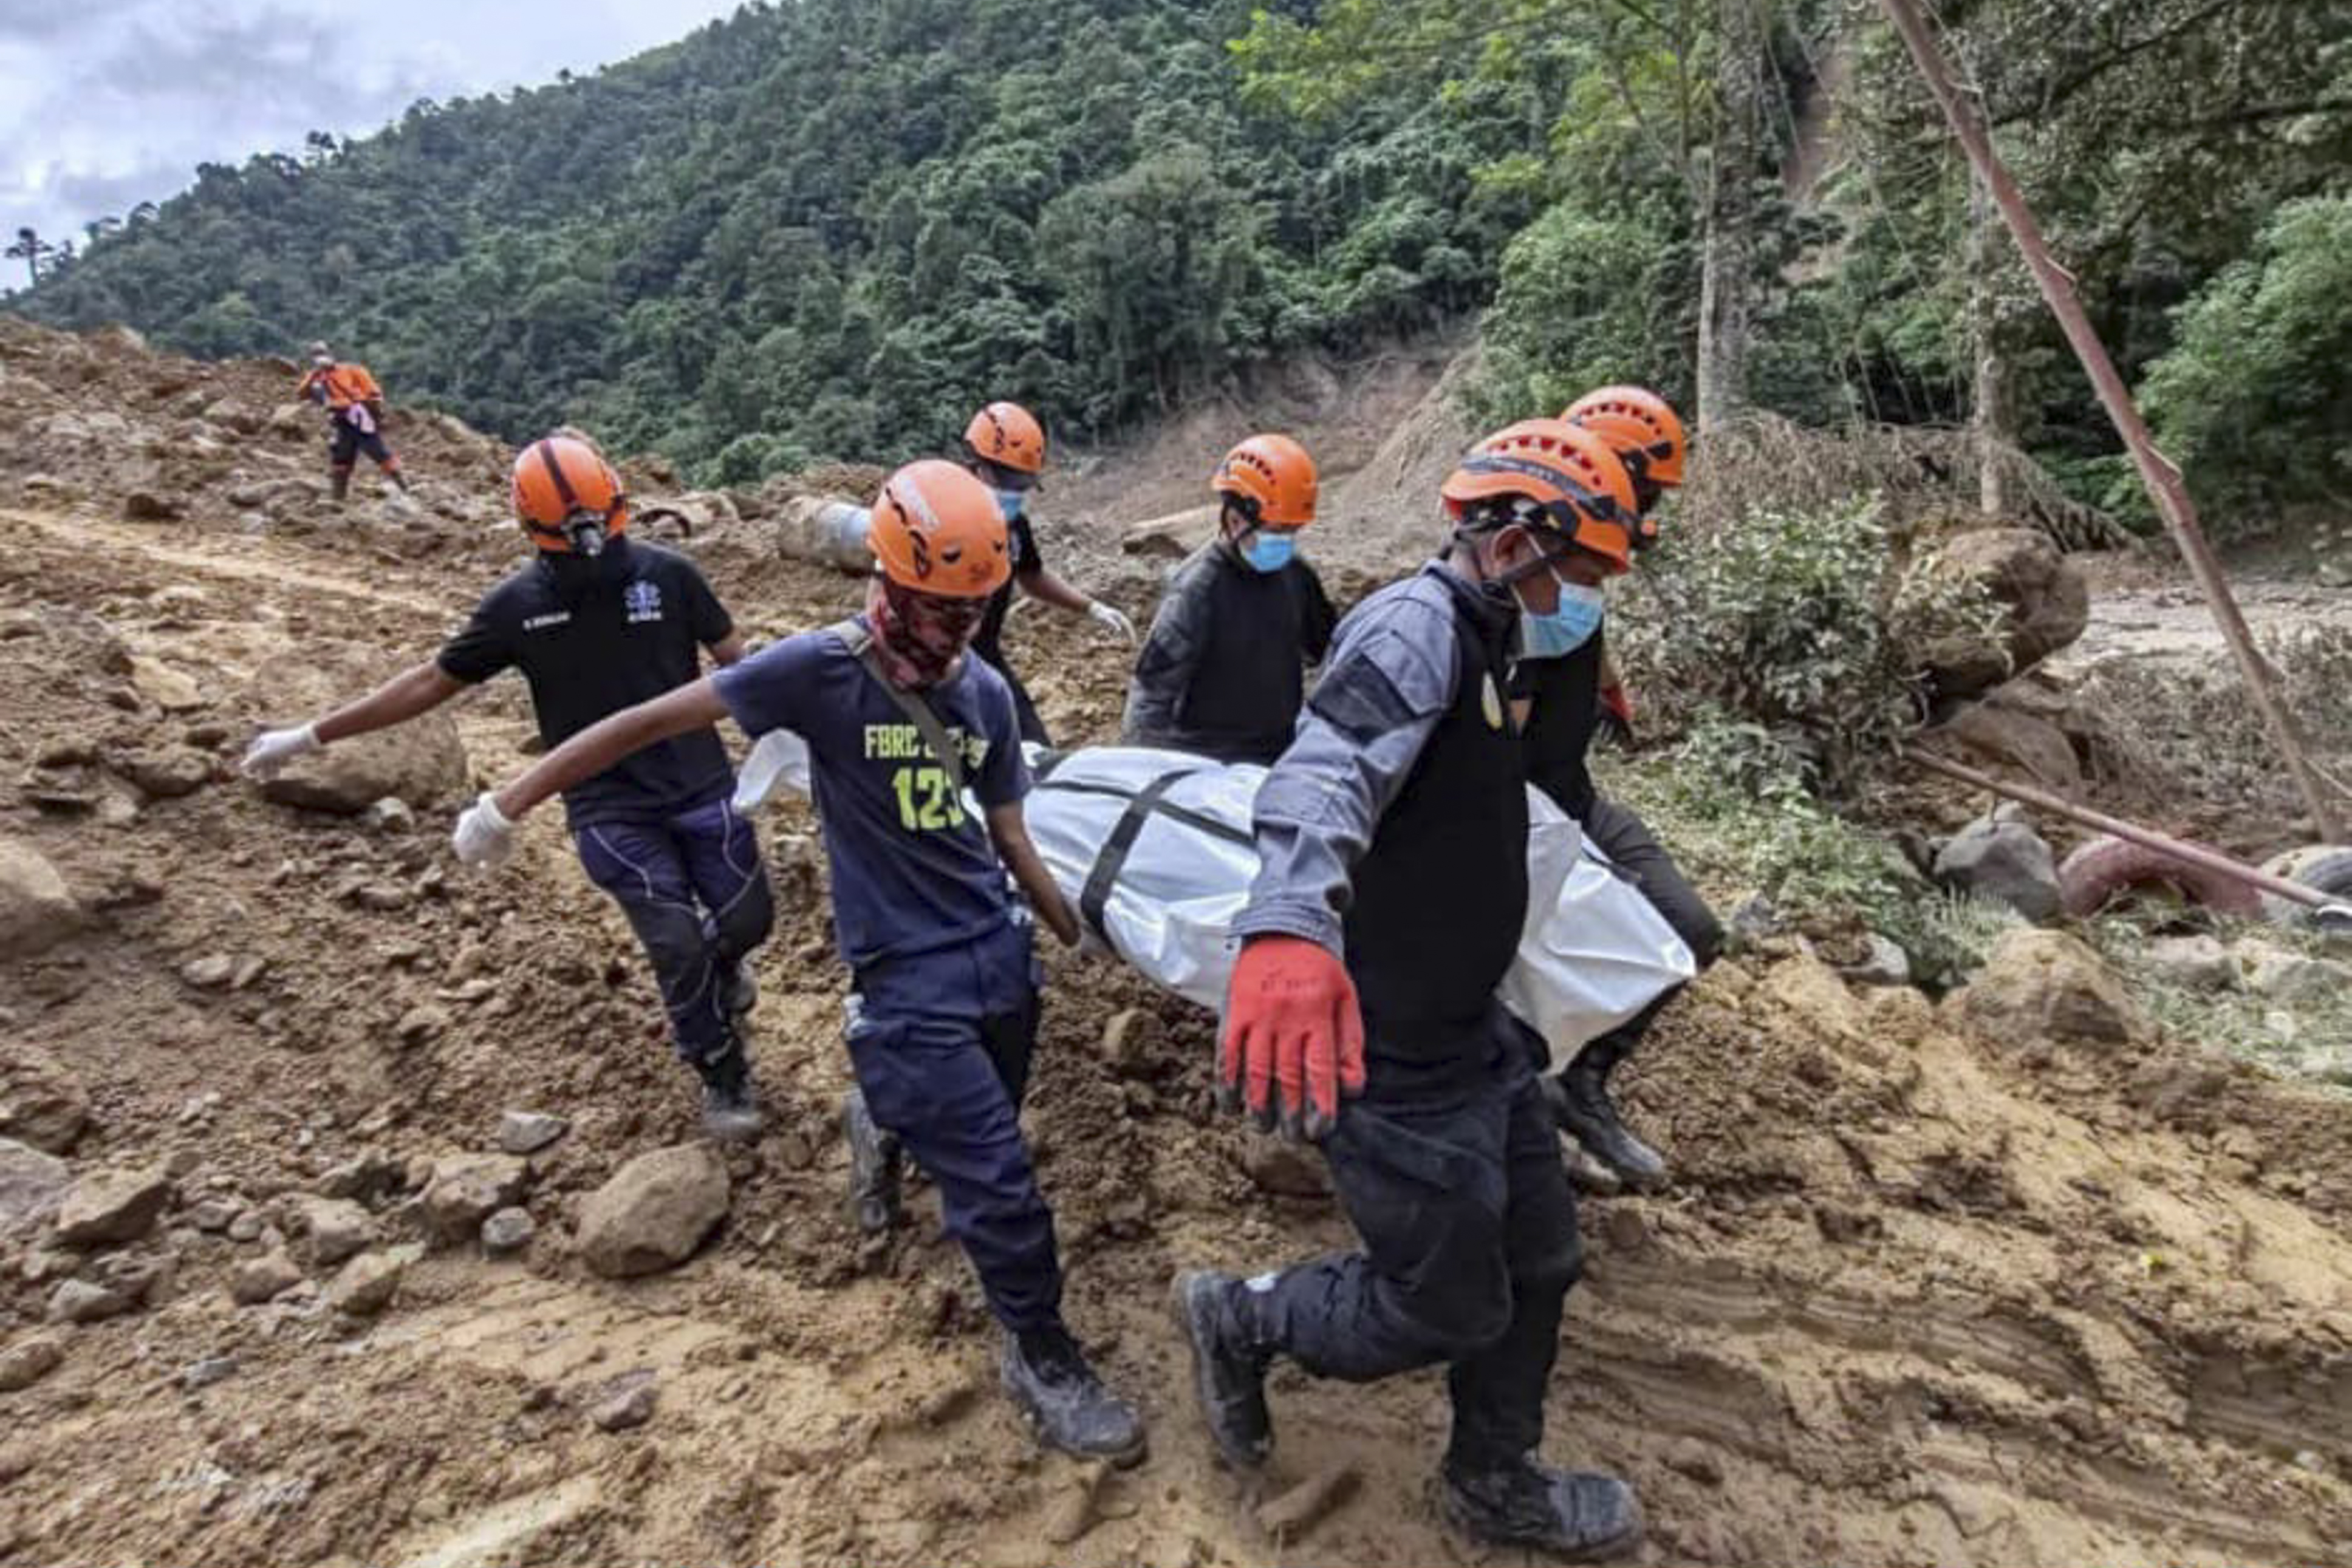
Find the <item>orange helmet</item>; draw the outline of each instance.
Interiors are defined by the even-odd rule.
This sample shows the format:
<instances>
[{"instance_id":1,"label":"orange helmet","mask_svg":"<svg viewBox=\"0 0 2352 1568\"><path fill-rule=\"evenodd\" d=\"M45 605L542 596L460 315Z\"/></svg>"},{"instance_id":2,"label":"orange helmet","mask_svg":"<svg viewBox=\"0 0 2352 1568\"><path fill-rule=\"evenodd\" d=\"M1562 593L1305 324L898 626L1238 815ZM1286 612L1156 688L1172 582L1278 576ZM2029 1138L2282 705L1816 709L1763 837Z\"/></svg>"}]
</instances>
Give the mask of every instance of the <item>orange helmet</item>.
<instances>
[{"instance_id":1,"label":"orange helmet","mask_svg":"<svg viewBox=\"0 0 2352 1568\"><path fill-rule=\"evenodd\" d=\"M1041 473L1045 462L1046 447L1045 433L1036 418L1019 404L1000 400L985 406L974 415L964 432L964 441L971 455L1009 469L1034 476Z\"/></svg>"},{"instance_id":2,"label":"orange helmet","mask_svg":"<svg viewBox=\"0 0 2352 1568\"><path fill-rule=\"evenodd\" d=\"M1561 419L1601 434L1637 479L1644 477L1661 486L1679 486L1684 481L1687 440L1684 425L1670 405L1648 390L1629 386L1610 386L1584 394L1562 413Z\"/></svg>"},{"instance_id":3,"label":"orange helmet","mask_svg":"<svg viewBox=\"0 0 2352 1568\"><path fill-rule=\"evenodd\" d=\"M963 468L943 459L925 459L902 466L888 477L872 506L868 542L886 578L904 588L941 597L976 599L988 597L1010 580L1011 569L1006 526L993 491Z\"/></svg>"},{"instance_id":4,"label":"orange helmet","mask_svg":"<svg viewBox=\"0 0 2352 1568\"><path fill-rule=\"evenodd\" d=\"M1283 434L1267 434L1251 436L1238 444L1223 457L1211 481L1213 491L1231 499L1253 522L1294 529L1315 520L1318 476L1312 458L1297 442Z\"/></svg>"},{"instance_id":5,"label":"orange helmet","mask_svg":"<svg viewBox=\"0 0 2352 1568\"><path fill-rule=\"evenodd\" d=\"M1440 490L1450 516L1462 521L1478 501L1520 497L1536 503L1549 526L1578 545L1611 561L1618 572L1630 567L1631 524L1634 515L1633 487L1623 465L1601 438L1584 428L1552 420L1526 420L1483 439L1445 480Z\"/></svg>"},{"instance_id":6,"label":"orange helmet","mask_svg":"<svg viewBox=\"0 0 2352 1568\"><path fill-rule=\"evenodd\" d=\"M625 532L629 513L620 476L589 441L576 436L555 434L532 443L518 454L512 472L510 494L513 509L535 545L544 552L595 555L606 538Z\"/></svg>"}]
</instances>

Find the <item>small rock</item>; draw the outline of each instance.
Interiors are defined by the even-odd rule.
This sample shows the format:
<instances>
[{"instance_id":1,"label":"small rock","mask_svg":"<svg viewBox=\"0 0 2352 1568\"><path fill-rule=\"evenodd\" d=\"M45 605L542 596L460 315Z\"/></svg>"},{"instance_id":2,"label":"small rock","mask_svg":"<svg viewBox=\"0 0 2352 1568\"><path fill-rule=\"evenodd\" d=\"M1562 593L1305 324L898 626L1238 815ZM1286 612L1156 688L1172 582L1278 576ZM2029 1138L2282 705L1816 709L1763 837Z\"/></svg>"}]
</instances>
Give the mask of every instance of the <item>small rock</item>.
<instances>
[{"instance_id":1,"label":"small rock","mask_svg":"<svg viewBox=\"0 0 2352 1568\"><path fill-rule=\"evenodd\" d=\"M520 1251L528 1247L535 1237L536 1225L529 1212L520 1207L508 1207L493 1213L483 1223L480 1235L485 1250L494 1256L505 1256Z\"/></svg>"},{"instance_id":2,"label":"small rock","mask_svg":"<svg viewBox=\"0 0 2352 1568\"><path fill-rule=\"evenodd\" d=\"M655 1413L657 1400L657 1389L649 1377L635 1383L594 1406L590 1413L590 1420L598 1429L610 1433L630 1429L646 1424Z\"/></svg>"},{"instance_id":3,"label":"small rock","mask_svg":"<svg viewBox=\"0 0 2352 1568\"><path fill-rule=\"evenodd\" d=\"M1352 1464L1343 1461L1318 1470L1314 1476L1259 1505L1255 1515L1260 1529L1272 1538L1284 1542L1297 1540L1350 1498L1361 1480L1360 1471Z\"/></svg>"},{"instance_id":4,"label":"small rock","mask_svg":"<svg viewBox=\"0 0 2352 1568\"><path fill-rule=\"evenodd\" d=\"M1148 1077L1167 1061L1165 1026L1155 1012L1140 1009L1126 1009L1113 1015L1105 1027L1102 1038L1102 1053L1113 1071L1129 1077Z\"/></svg>"},{"instance_id":5,"label":"small rock","mask_svg":"<svg viewBox=\"0 0 2352 1568\"><path fill-rule=\"evenodd\" d=\"M397 1252L369 1252L349 1260L330 1284L326 1297L329 1306L354 1317L371 1317L385 1310L395 1297L404 1271L406 1259Z\"/></svg>"},{"instance_id":6,"label":"small rock","mask_svg":"<svg viewBox=\"0 0 2352 1568\"><path fill-rule=\"evenodd\" d=\"M192 1205L187 1215L188 1223L201 1232L215 1235L225 1233L241 1212L239 1206L230 1200L220 1198L207 1198Z\"/></svg>"},{"instance_id":7,"label":"small rock","mask_svg":"<svg viewBox=\"0 0 2352 1568\"><path fill-rule=\"evenodd\" d=\"M1908 955L1900 946L1876 932L1867 933L1867 955L1861 962L1841 967L1840 972L1847 981L1856 985L1877 988L1908 987L1912 980L1912 971Z\"/></svg>"},{"instance_id":8,"label":"small rock","mask_svg":"<svg viewBox=\"0 0 2352 1568\"><path fill-rule=\"evenodd\" d=\"M535 1112L508 1110L502 1114L497 1135L498 1145L508 1155L522 1156L535 1153L552 1144L568 1131L568 1123L561 1117Z\"/></svg>"},{"instance_id":9,"label":"small rock","mask_svg":"<svg viewBox=\"0 0 2352 1568\"><path fill-rule=\"evenodd\" d=\"M223 1381L239 1370L239 1362L232 1355L216 1355L203 1358L185 1366L180 1374L180 1382L184 1388L191 1390L200 1389Z\"/></svg>"},{"instance_id":10,"label":"small rock","mask_svg":"<svg viewBox=\"0 0 2352 1568\"><path fill-rule=\"evenodd\" d=\"M708 1145L691 1144L652 1151L634 1158L581 1203L577 1233L583 1260L592 1270L608 1277L628 1277L672 1267L690 1255L727 1213L731 1195L727 1167Z\"/></svg>"},{"instance_id":11,"label":"small rock","mask_svg":"<svg viewBox=\"0 0 2352 1568\"><path fill-rule=\"evenodd\" d=\"M162 751L142 751L128 754L115 762L114 770L152 799L174 799L190 795L210 781L214 772L211 759L190 747L182 747Z\"/></svg>"},{"instance_id":12,"label":"small rock","mask_svg":"<svg viewBox=\"0 0 2352 1568\"><path fill-rule=\"evenodd\" d=\"M265 1228L264 1221L257 1212L248 1209L237 1212L228 1224L226 1233L230 1240L239 1243L250 1243L259 1239Z\"/></svg>"},{"instance_id":13,"label":"small rock","mask_svg":"<svg viewBox=\"0 0 2352 1568\"><path fill-rule=\"evenodd\" d=\"M0 836L0 959L28 957L48 950L78 930L83 920L82 909L54 866L26 842Z\"/></svg>"},{"instance_id":14,"label":"small rock","mask_svg":"<svg viewBox=\"0 0 2352 1568\"><path fill-rule=\"evenodd\" d=\"M323 1197L363 1201L384 1196L402 1185L404 1174L402 1166L378 1152L370 1151L329 1170L319 1180L317 1190Z\"/></svg>"},{"instance_id":15,"label":"small rock","mask_svg":"<svg viewBox=\"0 0 2352 1568\"><path fill-rule=\"evenodd\" d=\"M34 1335L18 1340L0 1353L0 1394L22 1391L45 1377L61 1363L64 1354L63 1347L58 1340L45 1335Z\"/></svg>"},{"instance_id":16,"label":"small rock","mask_svg":"<svg viewBox=\"0 0 2352 1568\"><path fill-rule=\"evenodd\" d=\"M0 1138L0 1232L40 1223L54 1214L73 1179L68 1166L58 1157L11 1138Z\"/></svg>"},{"instance_id":17,"label":"small rock","mask_svg":"<svg viewBox=\"0 0 2352 1568\"><path fill-rule=\"evenodd\" d=\"M251 1306L266 1303L303 1280L303 1272L281 1251L272 1251L242 1261L231 1272L228 1287L230 1297L240 1305Z\"/></svg>"},{"instance_id":18,"label":"small rock","mask_svg":"<svg viewBox=\"0 0 2352 1568\"><path fill-rule=\"evenodd\" d=\"M2048 842L2015 813L2003 810L1970 822L1943 845L1936 856L1934 871L1938 880L1960 892L2008 905L2029 921L2053 920L2060 912L2062 900L2055 862Z\"/></svg>"},{"instance_id":19,"label":"small rock","mask_svg":"<svg viewBox=\"0 0 2352 1568\"><path fill-rule=\"evenodd\" d=\"M150 1231L173 1192L172 1181L159 1169L97 1172L77 1182L59 1206L56 1224L56 1241L67 1246L86 1247L134 1240Z\"/></svg>"},{"instance_id":20,"label":"small rock","mask_svg":"<svg viewBox=\"0 0 2352 1568\"><path fill-rule=\"evenodd\" d=\"M1066 1548L1085 1537L1102 1520L1101 1497L1108 1486L1112 1468L1108 1463L1098 1462L1087 1465L1071 1478L1070 1486L1045 1521L1044 1534L1048 1544Z\"/></svg>"},{"instance_id":21,"label":"small rock","mask_svg":"<svg viewBox=\"0 0 2352 1568\"><path fill-rule=\"evenodd\" d=\"M416 821L415 811L407 802L396 797L387 796L377 800L369 807L363 816L364 825L372 831L387 833L407 833L415 831Z\"/></svg>"},{"instance_id":22,"label":"small rock","mask_svg":"<svg viewBox=\"0 0 2352 1568\"><path fill-rule=\"evenodd\" d=\"M60 1283L47 1302L47 1316L53 1322L84 1324L117 1316L131 1310L134 1301L131 1295L116 1288L71 1278Z\"/></svg>"},{"instance_id":23,"label":"small rock","mask_svg":"<svg viewBox=\"0 0 2352 1568\"><path fill-rule=\"evenodd\" d=\"M306 1251L313 1268L332 1268L366 1249L377 1239L373 1218L357 1204L347 1199L304 1196L297 1205L306 1233Z\"/></svg>"},{"instance_id":24,"label":"small rock","mask_svg":"<svg viewBox=\"0 0 2352 1568\"><path fill-rule=\"evenodd\" d=\"M1304 1198L1327 1197L1332 1191L1327 1169L1318 1156L1291 1142L1253 1133L1245 1140L1242 1159L1244 1172L1259 1189L1274 1196Z\"/></svg>"},{"instance_id":25,"label":"small rock","mask_svg":"<svg viewBox=\"0 0 2352 1568\"><path fill-rule=\"evenodd\" d=\"M1727 934L1733 946L1741 949L1751 948L1785 929L1781 918L1767 895L1757 891L1741 899L1731 910L1726 919Z\"/></svg>"},{"instance_id":26,"label":"small rock","mask_svg":"<svg viewBox=\"0 0 2352 1568\"><path fill-rule=\"evenodd\" d=\"M211 954L193 959L182 967L180 973L184 983L197 989L213 989L226 987L235 976L236 965L234 958L226 954Z\"/></svg>"},{"instance_id":27,"label":"small rock","mask_svg":"<svg viewBox=\"0 0 2352 1568\"><path fill-rule=\"evenodd\" d=\"M405 888L396 884L374 883L361 885L352 891L352 899L362 907L373 912L389 913L406 909L415 902L415 895Z\"/></svg>"},{"instance_id":28,"label":"small rock","mask_svg":"<svg viewBox=\"0 0 2352 1568\"><path fill-rule=\"evenodd\" d=\"M420 1199L420 1210L429 1230L443 1242L456 1242L474 1238L488 1215L514 1204L521 1196L529 1179L528 1168L520 1160L509 1155L458 1155L436 1162Z\"/></svg>"},{"instance_id":29,"label":"small rock","mask_svg":"<svg viewBox=\"0 0 2352 1568\"><path fill-rule=\"evenodd\" d=\"M1672 1444L1665 1454L1665 1461L1669 1468L1705 1486L1717 1487L1723 1483L1723 1472L1716 1454L1708 1446L1695 1439L1684 1438Z\"/></svg>"},{"instance_id":30,"label":"small rock","mask_svg":"<svg viewBox=\"0 0 2352 1568\"><path fill-rule=\"evenodd\" d=\"M51 1154L68 1154L88 1123L89 1098L79 1079L52 1056L27 1042L0 1046L0 1134Z\"/></svg>"},{"instance_id":31,"label":"small rock","mask_svg":"<svg viewBox=\"0 0 2352 1568\"><path fill-rule=\"evenodd\" d=\"M2168 979L2177 985L2195 990L2219 990L2233 987L2239 977L2229 950L2215 937L2204 934L2160 938L2148 945L2147 958Z\"/></svg>"},{"instance_id":32,"label":"small rock","mask_svg":"<svg viewBox=\"0 0 2352 1568\"><path fill-rule=\"evenodd\" d=\"M184 516L184 505L178 500L144 490L132 490L125 495L122 505L122 514L127 519L136 521L156 521L175 520Z\"/></svg>"},{"instance_id":33,"label":"small rock","mask_svg":"<svg viewBox=\"0 0 2352 1568\"><path fill-rule=\"evenodd\" d=\"M413 1008L404 1013L395 1025L395 1037L404 1045L415 1047L429 1042L446 1031L451 1021L447 1010L435 1004L425 1003Z\"/></svg>"}]
</instances>

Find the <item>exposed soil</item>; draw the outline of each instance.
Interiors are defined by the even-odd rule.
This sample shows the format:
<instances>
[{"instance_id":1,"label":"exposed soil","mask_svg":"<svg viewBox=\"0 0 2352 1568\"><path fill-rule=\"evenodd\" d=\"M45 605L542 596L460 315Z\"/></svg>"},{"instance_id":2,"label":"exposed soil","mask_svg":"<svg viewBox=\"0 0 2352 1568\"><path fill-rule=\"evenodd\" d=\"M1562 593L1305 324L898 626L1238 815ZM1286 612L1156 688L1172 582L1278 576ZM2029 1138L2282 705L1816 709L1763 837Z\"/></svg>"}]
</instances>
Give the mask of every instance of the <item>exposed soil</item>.
<instances>
[{"instance_id":1,"label":"exposed soil","mask_svg":"<svg viewBox=\"0 0 2352 1568\"><path fill-rule=\"evenodd\" d=\"M98 923L65 946L0 968L0 1052L46 1050L79 1076L93 1104L73 1170L171 1163L178 1191L155 1234L124 1250L173 1261L145 1308L84 1327L40 1323L56 1280L104 1263L0 1232L0 1351L41 1334L63 1344L63 1364L0 1403L0 1561L78 1563L1104 1563L1420 1564L1487 1560L1441 1527L1424 1490L1445 1417L1435 1373L1360 1389L1276 1373L1274 1493L1345 1467L1360 1481L1301 1542L1269 1539L1199 1430L1163 1292L1180 1266L1261 1267L1347 1241L1328 1202L1265 1192L1243 1133L1208 1109L1211 1021L1108 964L1055 958L1029 1123L1070 1266L1072 1322L1155 1422L1150 1459L1108 1479L1037 1451L997 1393L985 1311L921 1197L915 1232L868 1246L844 1214L839 992L804 811L781 809L763 824L783 914L761 962L756 1055L775 1124L752 1149L730 1152L732 1209L718 1237L683 1268L623 1285L589 1275L570 1243L576 1202L633 1154L694 1136L693 1103L628 935L543 813L503 873L466 873L446 856L449 800L404 832L266 804L230 767L258 713L243 688L264 660L316 638L362 643L391 666L427 652L520 546L509 535L355 512L294 533L197 501L179 524L130 523L69 481L47 509L0 511L0 617L30 616L38 632L0 641L0 829L48 856ZM1853 996L1805 958L1725 964L1664 1022L1631 1077L1633 1112L1679 1162L1670 1194L1595 1203L1550 1405L1553 1455L1626 1473L1642 1489L1655 1563L2352 1563L2352 1108L2173 1041L2134 1047L1969 1039L1912 991ZM559 1113L572 1131L532 1161L537 1242L520 1262L464 1247L422 1251L380 1318L340 1320L308 1282L261 1306L235 1305L224 1283L264 1247L197 1228L206 1197L268 1218L362 1155L388 1163L377 1223L404 1242L410 1162L488 1147L503 1109ZM746 627L769 636L835 619L855 601L848 581L775 559L755 524L721 522L692 544ZM1115 727L1123 661L1080 622L1031 611L1010 639L1057 730L1103 739ZM510 680L461 704L457 720L478 781L510 776L530 734L523 696ZM212 760L210 779L173 799L123 784L116 759L184 745ZM96 805L45 809L12 784L58 757L88 758ZM585 1413L615 1385L649 1372L659 1392L649 1423L606 1434ZM1149 578L1086 546L1076 558L1133 612L1148 609ZM1107 1020L1131 1007L1154 1016L1147 1051L1105 1049ZM148 672L145 686L97 663L109 629ZM183 967L225 955L244 983L199 988ZM186 1370L218 1356L234 1368L197 1388Z\"/></svg>"}]
</instances>

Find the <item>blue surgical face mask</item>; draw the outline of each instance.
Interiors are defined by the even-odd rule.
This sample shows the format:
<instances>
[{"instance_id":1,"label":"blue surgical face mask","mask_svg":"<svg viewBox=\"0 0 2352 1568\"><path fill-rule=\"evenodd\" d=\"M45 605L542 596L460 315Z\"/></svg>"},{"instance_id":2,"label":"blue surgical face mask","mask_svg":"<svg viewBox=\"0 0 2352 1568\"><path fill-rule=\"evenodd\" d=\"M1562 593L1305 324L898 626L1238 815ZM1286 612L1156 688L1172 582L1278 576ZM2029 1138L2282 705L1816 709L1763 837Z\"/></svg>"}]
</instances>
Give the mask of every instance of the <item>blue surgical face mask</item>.
<instances>
[{"instance_id":1,"label":"blue surgical face mask","mask_svg":"<svg viewBox=\"0 0 2352 1568\"><path fill-rule=\"evenodd\" d=\"M1001 488L996 494L1001 514L1007 523L1022 516L1025 508L1025 492Z\"/></svg>"},{"instance_id":2,"label":"blue surgical face mask","mask_svg":"<svg viewBox=\"0 0 2352 1568\"><path fill-rule=\"evenodd\" d=\"M1254 532L1242 546L1240 552L1245 562L1259 573L1272 573L1279 570L1291 562L1296 554L1296 540L1291 534L1261 528Z\"/></svg>"},{"instance_id":3,"label":"blue surgical face mask","mask_svg":"<svg viewBox=\"0 0 2352 1568\"><path fill-rule=\"evenodd\" d=\"M1583 645L1602 624L1606 596L1601 589L1559 580L1555 571L1555 580L1559 582L1559 601L1554 612L1543 615L1522 607L1519 623L1522 656L1528 659L1560 658Z\"/></svg>"}]
</instances>

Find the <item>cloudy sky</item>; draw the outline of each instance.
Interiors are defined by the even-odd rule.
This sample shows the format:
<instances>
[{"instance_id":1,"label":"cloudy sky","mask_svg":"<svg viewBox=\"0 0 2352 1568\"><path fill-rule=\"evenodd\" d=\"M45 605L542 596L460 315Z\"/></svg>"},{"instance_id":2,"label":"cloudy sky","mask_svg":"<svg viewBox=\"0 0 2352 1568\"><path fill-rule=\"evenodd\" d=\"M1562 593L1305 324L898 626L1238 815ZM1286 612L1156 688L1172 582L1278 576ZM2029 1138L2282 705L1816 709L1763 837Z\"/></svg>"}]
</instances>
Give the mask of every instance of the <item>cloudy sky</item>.
<instances>
[{"instance_id":1,"label":"cloudy sky","mask_svg":"<svg viewBox=\"0 0 2352 1568\"><path fill-rule=\"evenodd\" d=\"M739 0L317 0L297 6L272 0L0 0L0 234L31 224L48 238L77 236L82 223L168 196L191 183L198 162L238 162L257 150L298 152L309 130L360 134L379 127L419 97L447 98L551 79L562 68L581 73L674 38L735 7Z\"/></svg>"}]
</instances>

